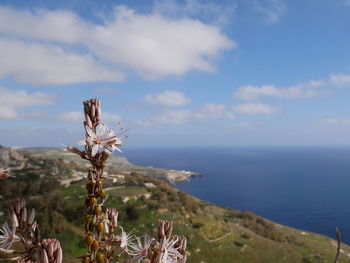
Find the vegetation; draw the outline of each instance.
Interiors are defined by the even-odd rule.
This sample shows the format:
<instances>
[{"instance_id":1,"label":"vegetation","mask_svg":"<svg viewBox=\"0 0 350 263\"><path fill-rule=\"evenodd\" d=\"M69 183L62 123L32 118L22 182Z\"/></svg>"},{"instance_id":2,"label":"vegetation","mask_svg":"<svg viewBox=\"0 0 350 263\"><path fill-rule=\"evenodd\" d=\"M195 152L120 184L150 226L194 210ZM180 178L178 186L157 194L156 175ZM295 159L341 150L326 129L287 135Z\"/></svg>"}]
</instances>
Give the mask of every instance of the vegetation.
<instances>
[{"instance_id":1,"label":"vegetation","mask_svg":"<svg viewBox=\"0 0 350 263\"><path fill-rule=\"evenodd\" d=\"M153 177L146 176L139 172L110 170L105 183L109 197L106 206L119 208L120 222L127 232L133 230L135 234L148 233L152 234L157 231L156 218L174 220L176 231L187 236L189 240L188 245L189 256L187 262L216 262L229 263L236 262L249 263L258 262L265 263L281 262L285 263L316 262L332 262L336 252L336 242L328 237L283 226L257 216L251 212L234 210L218 206L201 201L175 189L165 182ZM49 157L50 165L34 167L34 164L46 163L47 156L42 149L37 152L23 153L27 161L25 170L13 171L15 177L2 180L0 186L2 198L0 211L4 211L8 208L5 200L14 198L19 195L28 196L28 207L35 207L38 216L37 220L42 230L42 237L54 237L60 240L64 251L63 263L81 262L77 257L85 253L82 212L84 208L82 204L85 197L85 184L83 180L72 181L68 187L61 185L57 188L57 181L61 181L71 177L77 171L85 169L84 165L69 153L63 151L55 150L57 154L56 158ZM350 248L343 243L339 262L349 262ZM2 191L14 185L24 185L13 191ZM124 175L113 182L113 174ZM143 183L153 183L155 187L147 188ZM71 161L67 164L61 156L67 156ZM1 216L0 221L4 223L5 217ZM39 189L35 195L33 189ZM71 165L72 169L68 169L67 165ZM45 184L49 187L39 187Z\"/></svg>"}]
</instances>

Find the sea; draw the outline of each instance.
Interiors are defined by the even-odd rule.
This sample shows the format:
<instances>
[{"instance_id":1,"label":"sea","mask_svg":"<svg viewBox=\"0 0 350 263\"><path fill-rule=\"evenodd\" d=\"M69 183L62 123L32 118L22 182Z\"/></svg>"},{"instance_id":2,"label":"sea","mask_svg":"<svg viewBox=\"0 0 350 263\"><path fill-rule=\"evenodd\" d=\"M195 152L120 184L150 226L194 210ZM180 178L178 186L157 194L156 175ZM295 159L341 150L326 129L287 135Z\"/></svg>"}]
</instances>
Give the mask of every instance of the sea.
<instances>
[{"instance_id":1,"label":"sea","mask_svg":"<svg viewBox=\"0 0 350 263\"><path fill-rule=\"evenodd\" d=\"M247 210L278 223L303 230L319 233L334 238L336 226L340 229L342 241L350 245L350 147L254 147L210 148L172 148L124 149L124 154L130 162L139 165L174 169L187 170L200 173L202 177L192 179L188 182L177 183L175 187L203 200L216 204L240 210Z\"/></svg>"}]
</instances>

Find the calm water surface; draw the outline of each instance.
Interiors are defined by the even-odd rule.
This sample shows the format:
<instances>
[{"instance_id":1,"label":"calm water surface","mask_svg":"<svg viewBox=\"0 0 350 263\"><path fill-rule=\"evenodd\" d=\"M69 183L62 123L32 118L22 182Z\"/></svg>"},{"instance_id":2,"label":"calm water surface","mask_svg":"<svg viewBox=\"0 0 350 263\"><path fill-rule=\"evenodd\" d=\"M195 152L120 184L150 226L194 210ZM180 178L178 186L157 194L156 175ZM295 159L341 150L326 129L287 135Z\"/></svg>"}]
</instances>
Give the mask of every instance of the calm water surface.
<instances>
[{"instance_id":1,"label":"calm water surface","mask_svg":"<svg viewBox=\"0 0 350 263\"><path fill-rule=\"evenodd\" d=\"M333 237L336 225L340 228L343 241L350 244L350 148L227 148L223 149L215 148L197 149L125 149L125 156L133 163L141 165L166 168L190 170L201 173L203 177L194 179L189 182L176 184L177 188L204 200L236 209L252 211L257 214L282 224L306 230L321 233Z\"/></svg>"}]
</instances>

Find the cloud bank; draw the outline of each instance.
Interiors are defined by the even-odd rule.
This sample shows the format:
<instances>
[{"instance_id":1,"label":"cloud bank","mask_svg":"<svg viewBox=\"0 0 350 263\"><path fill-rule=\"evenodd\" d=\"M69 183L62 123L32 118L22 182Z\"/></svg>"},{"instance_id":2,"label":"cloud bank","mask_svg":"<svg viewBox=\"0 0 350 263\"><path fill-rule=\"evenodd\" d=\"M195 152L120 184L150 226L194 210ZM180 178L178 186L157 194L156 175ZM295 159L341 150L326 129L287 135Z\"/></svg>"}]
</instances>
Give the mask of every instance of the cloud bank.
<instances>
[{"instance_id":1,"label":"cloud bank","mask_svg":"<svg viewBox=\"0 0 350 263\"><path fill-rule=\"evenodd\" d=\"M171 75L182 75L194 70L209 72L216 70L213 61L221 52L235 47L235 43L221 32L220 27L206 24L194 19L186 18L168 18L159 13L153 13L148 15L138 14L133 10L123 6L118 6L112 16L104 19L101 24L94 23L87 21L70 11L56 11L38 10L33 12L26 10L20 10L7 7L0 7L0 54L3 58L0 63L0 78L11 76L14 80L19 82L43 85L61 85L82 82L114 82L123 80L128 69L134 71L144 78L149 79L159 78Z\"/></svg>"},{"instance_id":2,"label":"cloud bank","mask_svg":"<svg viewBox=\"0 0 350 263\"><path fill-rule=\"evenodd\" d=\"M8 89L4 87L0 87L0 99L1 103L0 108L0 119L13 119L18 118L21 116L19 112L20 109L36 106L41 106L48 105L52 104L55 98L53 95L47 93L39 92L29 93L24 90L16 90L16 91Z\"/></svg>"},{"instance_id":3,"label":"cloud bank","mask_svg":"<svg viewBox=\"0 0 350 263\"><path fill-rule=\"evenodd\" d=\"M151 104L155 104L170 107L176 107L188 105L192 101L183 94L179 92L170 90L168 90L158 94L149 94L145 96L146 103L147 102Z\"/></svg>"}]
</instances>

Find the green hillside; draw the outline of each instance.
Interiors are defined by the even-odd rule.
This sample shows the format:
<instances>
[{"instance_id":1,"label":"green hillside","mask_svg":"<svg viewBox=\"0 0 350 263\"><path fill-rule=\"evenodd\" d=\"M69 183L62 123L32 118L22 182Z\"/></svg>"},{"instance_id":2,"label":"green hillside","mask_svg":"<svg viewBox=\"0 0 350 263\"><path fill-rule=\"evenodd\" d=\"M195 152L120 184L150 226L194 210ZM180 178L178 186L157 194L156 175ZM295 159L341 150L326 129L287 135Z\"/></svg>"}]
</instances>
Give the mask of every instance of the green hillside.
<instances>
[{"instance_id":1,"label":"green hillside","mask_svg":"<svg viewBox=\"0 0 350 263\"><path fill-rule=\"evenodd\" d=\"M118 208L120 215L120 221L126 231L133 230L135 234L148 233L153 234L156 230L156 220L160 218L173 220L175 224L175 232L187 236L189 255L188 262L199 263L203 262L242 263L258 262L265 263L281 262L286 263L333 262L336 250L336 242L325 236L283 226L257 216L250 212L234 210L218 206L199 200L173 188L167 183L156 178L163 178L164 169L146 168L133 166L124 159L113 157L111 167L108 172L105 184L110 197L105 206ZM88 164L71 154L63 151L51 149L31 150L26 152L16 151L11 151L7 148L0 148L0 165L14 167L13 173L16 177L2 181L0 185L0 211L6 211L7 200L17 197L26 197L28 205L36 208L43 237L55 237L59 239L64 249L64 263L81 262L76 258L85 252L85 246L83 240L83 217L85 194L85 182L83 174ZM350 262L350 247L343 244L339 262ZM4 223L6 215L2 215L0 221ZM152 169L155 174L152 178Z\"/></svg>"}]
</instances>

